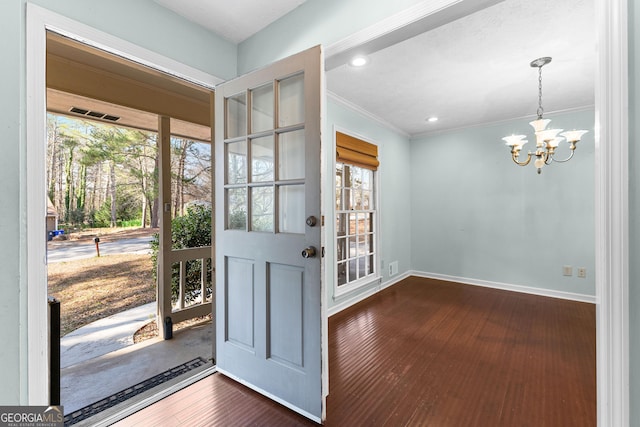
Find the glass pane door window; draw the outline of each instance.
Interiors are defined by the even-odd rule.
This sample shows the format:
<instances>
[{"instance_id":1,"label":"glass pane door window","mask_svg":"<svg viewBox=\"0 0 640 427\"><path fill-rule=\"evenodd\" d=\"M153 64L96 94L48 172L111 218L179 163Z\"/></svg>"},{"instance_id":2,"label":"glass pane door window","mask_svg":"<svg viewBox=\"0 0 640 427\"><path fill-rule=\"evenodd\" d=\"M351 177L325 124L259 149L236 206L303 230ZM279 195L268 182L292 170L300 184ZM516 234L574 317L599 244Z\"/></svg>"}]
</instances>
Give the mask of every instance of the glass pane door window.
<instances>
[{"instance_id":1,"label":"glass pane door window","mask_svg":"<svg viewBox=\"0 0 640 427\"><path fill-rule=\"evenodd\" d=\"M232 96L225 99L226 116L225 127L225 195L227 200L226 229L274 233L304 233L304 189L305 181L304 74L300 73Z\"/></svg>"},{"instance_id":2,"label":"glass pane door window","mask_svg":"<svg viewBox=\"0 0 640 427\"><path fill-rule=\"evenodd\" d=\"M363 283L369 279L376 276L376 232L375 221L376 217L375 204L374 171L365 168L338 162L336 166L336 207L337 281L338 287L349 285L359 282Z\"/></svg>"}]
</instances>

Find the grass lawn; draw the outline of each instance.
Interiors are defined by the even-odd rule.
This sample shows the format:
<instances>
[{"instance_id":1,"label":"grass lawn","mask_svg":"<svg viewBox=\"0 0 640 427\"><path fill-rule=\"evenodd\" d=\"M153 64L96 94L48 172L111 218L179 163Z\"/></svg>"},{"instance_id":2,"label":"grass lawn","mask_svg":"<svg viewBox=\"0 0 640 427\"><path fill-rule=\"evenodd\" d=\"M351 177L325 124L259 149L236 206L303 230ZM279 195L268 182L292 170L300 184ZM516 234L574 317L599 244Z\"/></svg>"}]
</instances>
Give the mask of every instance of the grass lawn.
<instances>
[{"instance_id":1,"label":"grass lawn","mask_svg":"<svg viewBox=\"0 0 640 427\"><path fill-rule=\"evenodd\" d=\"M155 301L156 292L152 274L152 263L149 255L122 254L97 257L67 262L52 263L48 265L48 281L49 295L61 301L61 335L64 335L86 324L122 311Z\"/></svg>"}]
</instances>

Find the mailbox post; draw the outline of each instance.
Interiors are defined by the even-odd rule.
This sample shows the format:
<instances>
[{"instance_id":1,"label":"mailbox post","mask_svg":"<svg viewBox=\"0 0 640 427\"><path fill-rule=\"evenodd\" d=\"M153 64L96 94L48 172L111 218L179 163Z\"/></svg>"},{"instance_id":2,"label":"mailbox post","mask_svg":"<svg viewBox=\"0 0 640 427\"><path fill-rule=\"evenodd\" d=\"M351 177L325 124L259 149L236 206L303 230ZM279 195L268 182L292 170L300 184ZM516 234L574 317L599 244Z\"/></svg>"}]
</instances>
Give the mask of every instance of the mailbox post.
<instances>
[{"instance_id":1,"label":"mailbox post","mask_svg":"<svg viewBox=\"0 0 640 427\"><path fill-rule=\"evenodd\" d=\"M96 247L97 257L100 257L99 244L100 240L99 237L96 237L93 239Z\"/></svg>"}]
</instances>

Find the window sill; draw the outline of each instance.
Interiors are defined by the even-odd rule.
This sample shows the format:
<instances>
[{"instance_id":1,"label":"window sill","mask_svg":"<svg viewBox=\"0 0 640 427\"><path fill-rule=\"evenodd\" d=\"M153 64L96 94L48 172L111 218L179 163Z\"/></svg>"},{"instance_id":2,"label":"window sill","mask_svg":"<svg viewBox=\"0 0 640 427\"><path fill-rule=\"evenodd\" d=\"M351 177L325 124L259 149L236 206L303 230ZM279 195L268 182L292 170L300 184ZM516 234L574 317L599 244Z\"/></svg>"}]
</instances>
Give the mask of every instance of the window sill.
<instances>
[{"instance_id":1,"label":"window sill","mask_svg":"<svg viewBox=\"0 0 640 427\"><path fill-rule=\"evenodd\" d=\"M345 285L340 286L336 285L334 287L334 293L333 297L334 301L341 299L346 296L354 293L357 291L372 285L380 285L382 278L379 274L371 277L367 277L352 283Z\"/></svg>"}]
</instances>

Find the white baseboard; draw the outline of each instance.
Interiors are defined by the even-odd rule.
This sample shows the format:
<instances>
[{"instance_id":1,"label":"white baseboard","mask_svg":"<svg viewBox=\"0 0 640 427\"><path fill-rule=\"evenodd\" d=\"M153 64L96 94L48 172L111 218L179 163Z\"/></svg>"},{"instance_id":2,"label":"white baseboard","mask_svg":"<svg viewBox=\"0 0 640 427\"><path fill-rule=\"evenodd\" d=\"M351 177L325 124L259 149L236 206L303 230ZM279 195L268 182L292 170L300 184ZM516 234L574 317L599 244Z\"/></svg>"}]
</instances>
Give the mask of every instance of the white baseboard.
<instances>
[{"instance_id":1,"label":"white baseboard","mask_svg":"<svg viewBox=\"0 0 640 427\"><path fill-rule=\"evenodd\" d=\"M592 295L574 293L538 288L477 279L468 278L435 273L416 271L411 271L409 275L446 281L461 283L471 285L524 293L575 301L596 304L596 297Z\"/></svg>"},{"instance_id":2,"label":"white baseboard","mask_svg":"<svg viewBox=\"0 0 640 427\"><path fill-rule=\"evenodd\" d=\"M347 297L329 309L328 314L329 317L379 292L384 289L393 285L411 276L434 279L496 289L511 291L568 300L596 304L596 297L592 295L573 293L511 284L447 275L438 273L434 273L411 270L395 277L391 280L372 286L364 292L358 294L351 297Z\"/></svg>"}]
</instances>

